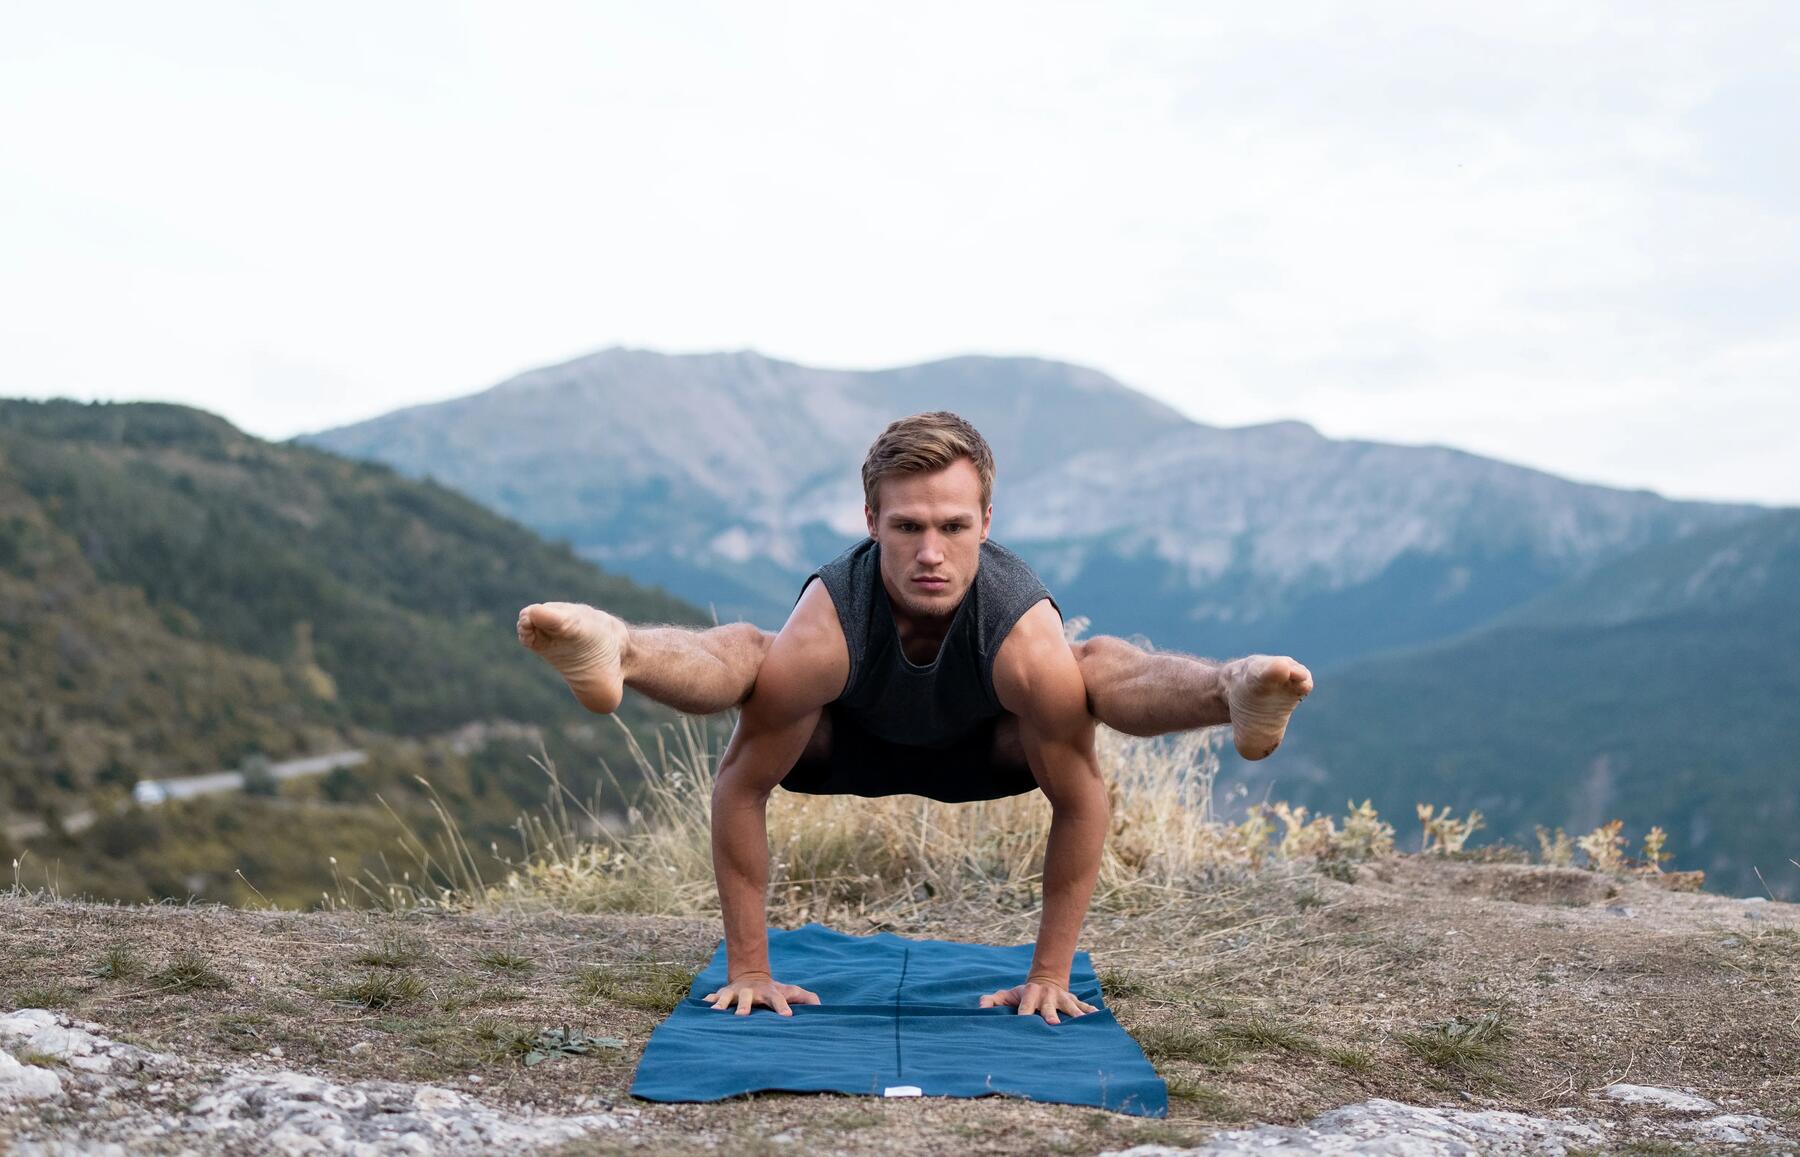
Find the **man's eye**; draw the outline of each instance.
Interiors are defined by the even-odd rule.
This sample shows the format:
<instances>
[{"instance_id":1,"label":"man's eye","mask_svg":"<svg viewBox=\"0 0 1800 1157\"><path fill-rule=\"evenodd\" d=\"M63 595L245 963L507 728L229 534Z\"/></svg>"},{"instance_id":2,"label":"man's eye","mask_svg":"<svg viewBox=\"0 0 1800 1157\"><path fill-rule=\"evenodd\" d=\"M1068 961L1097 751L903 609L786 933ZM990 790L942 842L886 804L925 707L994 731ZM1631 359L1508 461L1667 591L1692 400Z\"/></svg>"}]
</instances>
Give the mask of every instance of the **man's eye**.
<instances>
[{"instance_id":1,"label":"man's eye","mask_svg":"<svg viewBox=\"0 0 1800 1157\"><path fill-rule=\"evenodd\" d=\"M963 525L957 524L950 524L945 527L946 532L954 534L964 529Z\"/></svg>"}]
</instances>

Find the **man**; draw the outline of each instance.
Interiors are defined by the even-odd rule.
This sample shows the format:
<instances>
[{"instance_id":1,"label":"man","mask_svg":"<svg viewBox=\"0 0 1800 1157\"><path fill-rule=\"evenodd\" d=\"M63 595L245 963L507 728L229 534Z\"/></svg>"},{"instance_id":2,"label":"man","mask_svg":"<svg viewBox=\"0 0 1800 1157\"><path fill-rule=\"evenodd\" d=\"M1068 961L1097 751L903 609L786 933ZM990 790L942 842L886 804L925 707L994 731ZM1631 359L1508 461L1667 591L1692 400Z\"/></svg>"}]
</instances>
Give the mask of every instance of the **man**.
<instances>
[{"instance_id":1,"label":"man","mask_svg":"<svg viewBox=\"0 0 1800 1157\"><path fill-rule=\"evenodd\" d=\"M939 410L895 421L874 442L862 467L868 538L809 576L784 628L773 636L745 622L703 630L631 626L595 608L569 603L532 604L519 613L518 638L556 667L582 704L602 714L617 709L625 685L681 711L701 715L739 706L741 716L718 768L713 797L713 851L727 944L728 983L706 999L743 1015L759 1004L791 1016L791 1003L819 1003L816 994L771 976L765 926L768 867L766 803L773 790L876 796L907 792L956 803L1041 789L1054 809L1043 867L1043 911L1034 959L1024 983L981 997L981 1006L1012 1006L1053 1023L1094 1010L1068 992L1069 972L1109 826L1109 804L1094 748L1095 722L1141 737L1230 722L1239 753L1263 759L1280 744L1290 713L1313 686L1307 669L1288 657L1257 655L1220 664L1181 655L1148 653L1110 636L1068 644L1058 607L1024 562L989 539L994 462L985 440L960 416Z\"/></svg>"}]
</instances>

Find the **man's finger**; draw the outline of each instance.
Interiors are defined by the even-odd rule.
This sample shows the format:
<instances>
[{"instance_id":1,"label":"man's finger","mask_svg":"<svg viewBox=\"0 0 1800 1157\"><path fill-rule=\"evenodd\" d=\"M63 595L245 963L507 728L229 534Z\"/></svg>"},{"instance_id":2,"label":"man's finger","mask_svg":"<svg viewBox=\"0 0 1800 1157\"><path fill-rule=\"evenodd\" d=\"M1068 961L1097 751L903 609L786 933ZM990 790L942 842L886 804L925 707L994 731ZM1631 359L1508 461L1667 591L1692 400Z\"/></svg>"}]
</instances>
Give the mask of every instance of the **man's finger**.
<instances>
[{"instance_id":1,"label":"man's finger","mask_svg":"<svg viewBox=\"0 0 1800 1157\"><path fill-rule=\"evenodd\" d=\"M738 998L738 1006L736 1010L736 1015L749 1015L754 1002L754 991L749 985L739 989Z\"/></svg>"},{"instance_id":2,"label":"man's finger","mask_svg":"<svg viewBox=\"0 0 1800 1157\"><path fill-rule=\"evenodd\" d=\"M779 1015L786 1016L792 1016L792 1011L786 998L778 991L772 993L772 1004L775 1010Z\"/></svg>"},{"instance_id":3,"label":"man's finger","mask_svg":"<svg viewBox=\"0 0 1800 1157\"><path fill-rule=\"evenodd\" d=\"M1041 1002L1038 989L1034 986L1027 986L1018 1004L1018 1015L1031 1015L1037 1010Z\"/></svg>"},{"instance_id":4,"label":"man's finger","mask_svg":"<svg viewBox=\"0 0 1800 1157\"><path fill-rule=\"evenodd\" d=\"M796 987L793 991L797 994L789 999L794 1002L817 1005L821 1003L817 994L809 990Z\"/></svg>"}]
</instances>

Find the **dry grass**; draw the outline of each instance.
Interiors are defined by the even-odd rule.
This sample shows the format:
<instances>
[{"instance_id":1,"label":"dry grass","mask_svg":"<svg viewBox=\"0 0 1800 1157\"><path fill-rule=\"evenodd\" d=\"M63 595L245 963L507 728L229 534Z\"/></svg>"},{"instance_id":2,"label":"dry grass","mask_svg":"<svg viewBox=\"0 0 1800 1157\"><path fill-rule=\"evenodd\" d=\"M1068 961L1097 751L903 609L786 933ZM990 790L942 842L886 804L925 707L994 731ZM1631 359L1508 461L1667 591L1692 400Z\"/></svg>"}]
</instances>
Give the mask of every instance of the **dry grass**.
<instances>
[{"instance_id":1,"label":"dry grass","mask_svg":"<svg viewBox=\"0 0 1800 1157\"><path fill-rule=\"evenodd\" d=\"M390 908L436 907L465 911L710 915L718 913L711 849L711 790L719 752L702 722L686 718L657 730L649 751L626 729L641 786L623 834L609 834L600 819L601 801L574 798L547 757L539 762L551 783L552 804L540 814L520 819L521 853L510 860L476 854L442 808L434 834L405 829L401 842L410 862L384 878L340 879L336 904ZM858 927L917 921L924 911L975 906L998 912L1034 912L1041 900L1041 864L1052 812L1040 793L956 806L905 795L873 799L775 793L768 807L770 854L769 919L789 927L811 920ZM1101 729L1097 745L1111 803L1111 829L1092 902L1093 912L1142 913L1220 901L1220 882L1243 878L1271 859L1321 859L1340 866L1390 852L1393 832L1366 804L1350 812L1341 831L1333 820L1279 803L1233 825L1217 819L1211 803L1222 727L1146 740ZM1297 905L1325 903L1317 894L1299 894Z\"/></svg>"}]
</instances>

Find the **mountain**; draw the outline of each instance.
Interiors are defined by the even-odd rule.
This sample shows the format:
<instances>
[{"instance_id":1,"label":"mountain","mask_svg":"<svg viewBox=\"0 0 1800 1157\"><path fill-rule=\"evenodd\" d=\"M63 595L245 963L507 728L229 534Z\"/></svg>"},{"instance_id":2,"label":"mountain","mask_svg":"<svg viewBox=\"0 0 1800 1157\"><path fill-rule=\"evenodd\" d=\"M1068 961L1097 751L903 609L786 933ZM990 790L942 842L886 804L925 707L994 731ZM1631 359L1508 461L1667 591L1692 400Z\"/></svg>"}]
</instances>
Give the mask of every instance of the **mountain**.
<instances>
[{"instance_id":1,"label":"mountain","mask_svg":"<svg viewBox=\"0 0 1800 1157\"><path fill-rule=\"evenodd\" d=\"M1533 824L1562 825L1577 834L1617 817L1637 839L1654 823L1668 830L1676 867L1705 869L1709 888L1739 894L1800 895L1800 771L1800 549L1800 510L1785 510L1645 549L1556 588L1486 629L1438 646L1357 663L1322 680L1297 714L1280 754L1263 764L1234 766L1230 774L1261 795L1336 809L1348 798L1371 797L1384 815L1407 814L1416 801L1482 810L1490 828L1474 842L1500 835L1534 847Z\"/></svg>"},{"instance_id":2,"label":"mountain","mask_svg":"<svg viewBox=\"0 0 1800 1157\"><path fill-rule=\"evenodd\" d=\"M1688 502L1579 483L1450 449L1333 440L1296 421L1230 429L1200 424L1092 369L1030 358L967 357L865 373L810 368L748 352L676 356L616 348L518 376L468 398L410 408L301 440L446 484L618 571L718 611L774 627L784 619L805 573L863 534L859 466L869 444L891 418L931 408L956 409L984 432L997 456L994 535L1038 567L1068 613L1089 616L1094 632L1147 635L1159 646L1217 655L1254 651L1291 652L1321 671L1380 650L1431 642L1474 628L1623 553L1756 514L1759 508Z\"/></svg>"},{"instance_id":3,"label":"mountain","mask_svg":"<svg viewBox=\"0 0 1800 1157\"><path fill-rule=\"evenodd\" d=\"M638 618L704 622L696 608L611 575L449 490L308 447L265 443L206 413L173 405L0 401L0 807L27 814L73 802L102 787L127 788L138 778L193 774L234 765L250 752L276 758L345 745L360 732L423 736L475 720L512 719L550 726L590 722L555 675L516 643L512 624L520 605L554 597L615 606Z\"/></svg>"}]
</instances>

